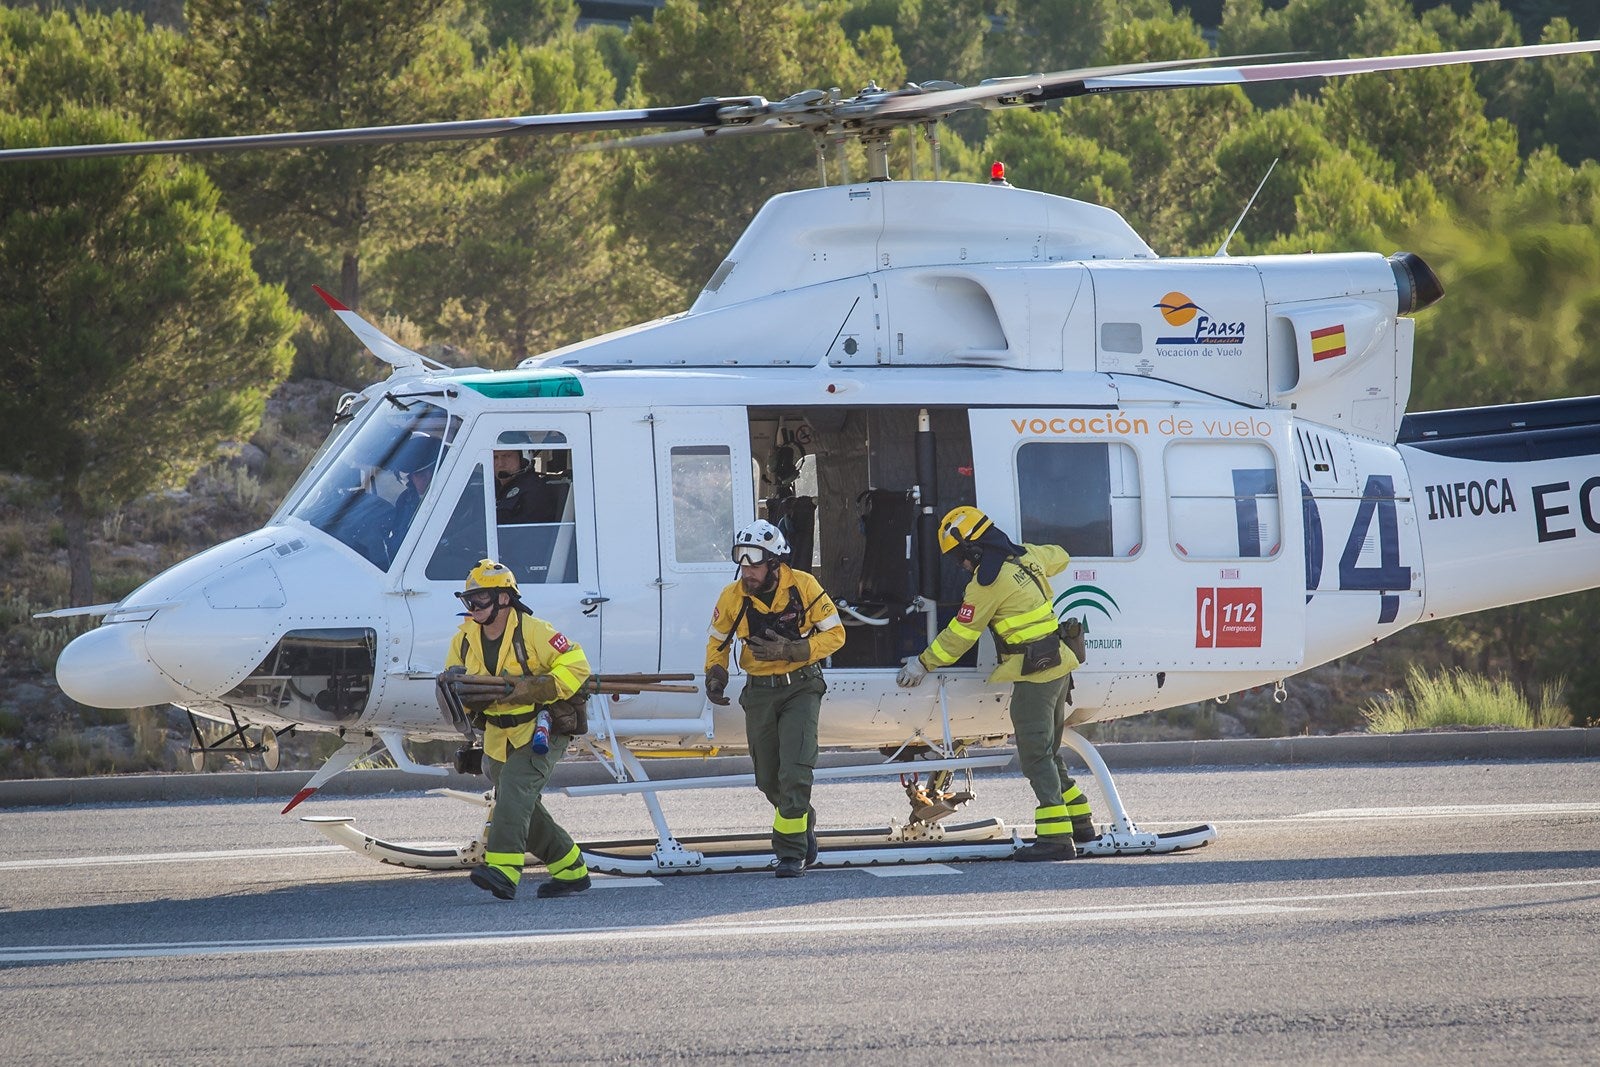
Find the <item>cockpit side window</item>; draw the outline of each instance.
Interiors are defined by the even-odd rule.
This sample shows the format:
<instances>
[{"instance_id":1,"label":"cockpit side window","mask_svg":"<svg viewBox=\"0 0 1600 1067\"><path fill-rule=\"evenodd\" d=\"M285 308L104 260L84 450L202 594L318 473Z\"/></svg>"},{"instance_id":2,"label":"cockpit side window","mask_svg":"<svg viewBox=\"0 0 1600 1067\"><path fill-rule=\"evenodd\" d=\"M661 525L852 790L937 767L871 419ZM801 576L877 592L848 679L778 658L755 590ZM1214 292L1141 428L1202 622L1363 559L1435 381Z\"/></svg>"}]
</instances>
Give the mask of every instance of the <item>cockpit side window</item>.
<instances>
[{"instance_id":1,"label":"cockpit side window","mask_svg":"<svg viewBox=\"0 0 1600 1067\"><path fill-rule=\"evenodd\" d=\"M440 463L448 451L458 423L442 408L421 399L386 398L354 432L343 437L328 462L286 514L305 521L342 542L378 568L387 570L421 508Z\"/></svg>"},{"instance_id":2,"label":"cockpit side window","mask_svg":"<svg viewBox=\"0 0 1600 1067\"><path fill-rule=\"evenodd\" d=\"M572 450L565 436L557 431L521 430L500 433L491 461L495 477L494 488L498 559L513 570L519 584L575 584L578 580L578 564Z\"/></svg>"},{"instance_id":3,"label":"cockpit side window","mask_svg":"<svg viewBox=\"0 0 1600 1067\"><path fill-rule=\"evenodd\" d=\"M425 574L429 580L460 582L480 560L489 556L485 500L485 479L483 465L475 466L466 486L457 501L447 524L427 563Z\"/></svg>"}]
</instances>

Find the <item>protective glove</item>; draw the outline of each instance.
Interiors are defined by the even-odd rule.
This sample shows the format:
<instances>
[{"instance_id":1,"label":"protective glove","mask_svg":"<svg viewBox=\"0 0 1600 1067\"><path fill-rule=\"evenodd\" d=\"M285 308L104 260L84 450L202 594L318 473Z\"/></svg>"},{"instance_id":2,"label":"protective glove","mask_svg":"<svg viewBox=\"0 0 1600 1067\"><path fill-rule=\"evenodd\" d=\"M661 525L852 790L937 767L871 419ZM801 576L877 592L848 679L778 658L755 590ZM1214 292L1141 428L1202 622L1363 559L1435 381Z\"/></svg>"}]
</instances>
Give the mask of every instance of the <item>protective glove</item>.
<instances>
[{"instance_id":1,"label":"protective glove","mask_svg":"<svg viewBox=\"0 0 1600 1067\"><path fill-rule=\"evenodd\" d=\"M489 675L474 675L452 670L438 676L440 684L449 686L465 707L472 711L480 711L495 703L503 700L508 696L511 686L507 679Z\"/></svg>"},{"instance_id":2,"label":"protective glove","mask_svg":"<svg viewBox=\"0 0 1600 1067\"><path fill-rule=\"evenodd\" d=\"M706 669L706 681L705 685L707 698L714 704L721 706L728 706L732 701L724 695L729 681L727 669L719 665L714 665Z\"/></svg>"},{"instance_id":3,"label":"protective glove","mask_svg":"<svg viewBox=\"0 0 1600 1067\"><path fill-rule=\"evenodd\" d=\"M914 688L920 684L928 672L919 657L913 657L906 660L898 674L896 680L898 685L903 688Z\"/></svg>"},{"instance_id":4,"label":"protective glove","mask_svg":"<svg viewBox=\"0 0 1600 1067\"><path fill-rule=\"evenodd\" d=\"M547 704L559 699L559 693L555 679L549 675L532 675L509 680L511 685L508 701L517 704L540 705Z\"/></svg>"},{"instance_id":5,"label":"protective glove","mask_svg":"<svg viewBox=\"0 0 1600 1067\"><path fill-rule=\"evenodd\" d=\"M809 663L811 656L809 639L786 640L769 629L761 636L752 635L746 638L746 645L757 660Z\"/></svg>"}]
</instances>

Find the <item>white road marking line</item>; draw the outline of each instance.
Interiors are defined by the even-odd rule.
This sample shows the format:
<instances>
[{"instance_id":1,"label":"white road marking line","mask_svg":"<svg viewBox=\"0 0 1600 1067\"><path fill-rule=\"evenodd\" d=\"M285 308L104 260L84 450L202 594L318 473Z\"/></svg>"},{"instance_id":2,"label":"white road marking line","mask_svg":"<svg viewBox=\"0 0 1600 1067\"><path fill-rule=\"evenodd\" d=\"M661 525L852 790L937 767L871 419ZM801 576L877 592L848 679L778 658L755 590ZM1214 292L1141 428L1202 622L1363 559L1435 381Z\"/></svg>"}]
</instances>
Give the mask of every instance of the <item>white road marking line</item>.
<instances>
[{"instance_id":1,"label":"white road marking line","mask_svg":"<svg viewBox=\"0 0 1600 1067\"><path fill-rule=\"evenodd\" d=\"M687 938L771 937L777 935L858 935L864 932L890 932L928 929L929 916L875 917L862 916L828 920L792 920L738 923L696 923L672 926L608 927L562 931L466 932L440 935L162 943L111 945L18 947L0 949L0 964L211 955L390 949L417 949L606 942L636 940L675 940ZM1280 905L1222 905L1185 908L1156 907L1087 912L1037 912L1022 914L964 914L941 918L941 929L997 927L1045 922L1074 923L1247 916L1313 910Z\"/></svg>"},{"instance_id":2,"label":"white road marking line","mask_svg":"<svg viewBox=\"0 0 1600 1067\"><path fill-rule=\"evenodd\" d=\"M929 863L927 864L884 866L872 866L859 868L872 875L880 878L937 875L958 875L962 872L943 863Z\"/></svg>"},{"instance_id":3,"label":"white road marking line","mask_svg":"<svg viewBox=\"0 0 1600 1067\"><path fill-rule=\"evenodd\" d=\"M658 878L647 876L623 876L591 874L592 889L621 889L651 887L660 887L664 884Z\"/></svg>"},{"instance_id":4,"label":"white road marking line","mask_svg":"<svg viewBox=\"0 0 1600 1067\"><path fill-rule=\"evenodd\" d=\"M1588 802L1552 803L1489 804L1477 805L1446 805L1331 809L1302 813L1292 817L1302 819L1403 818L1423 818L1477 816L1505 816L1559 814L1600 814L1600 803Z\"/></svg>"},{"instance_id":5,"label":"white road marking line","mask_svg":"<svg viewBox=\"0 0 1600 1067\"><path fill-rule=\"evenodd\" d=\"M350 851L340 845L300 846L273 848L222 850L213 851L42 858L0 862L0 870L22 870L42 868L192 862L336 854Z\"/></svg>"}]
</instances>

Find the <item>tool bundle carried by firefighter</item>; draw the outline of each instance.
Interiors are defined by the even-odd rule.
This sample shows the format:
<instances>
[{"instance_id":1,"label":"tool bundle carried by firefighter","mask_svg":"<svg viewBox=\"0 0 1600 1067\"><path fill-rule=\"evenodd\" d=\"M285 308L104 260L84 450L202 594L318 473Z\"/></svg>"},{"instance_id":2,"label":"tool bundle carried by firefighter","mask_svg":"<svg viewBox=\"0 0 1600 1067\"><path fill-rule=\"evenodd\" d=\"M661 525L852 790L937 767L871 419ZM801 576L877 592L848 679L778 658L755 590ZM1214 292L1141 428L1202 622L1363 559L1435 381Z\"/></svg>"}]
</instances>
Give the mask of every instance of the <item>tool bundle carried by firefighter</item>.
<instances>
[{"instance_id":1,"label":"tool bundle carried by firefighter","mask_svg":"<svg viewBox=\"0 0 1600 1067\"><path fill-rule=\"evenodd\" d=\"M482 723L485 768L495 788L495 804L485 844L484 862L471 872L471 881L500 899L514 899L528 852L546 864L551 879L538 886L538 897L559 897L589 889L591 881L577 844L547 811L540 796L554 766L562 758L573 736L586 731L583 688L591 673L584 651L551 624L533 615L523 602L512 571L496 561L484 559L470 573L459 597L468 613L448 648L445 672L438 677L440 698L452 711Z\"/></svg>"}]
</instances>

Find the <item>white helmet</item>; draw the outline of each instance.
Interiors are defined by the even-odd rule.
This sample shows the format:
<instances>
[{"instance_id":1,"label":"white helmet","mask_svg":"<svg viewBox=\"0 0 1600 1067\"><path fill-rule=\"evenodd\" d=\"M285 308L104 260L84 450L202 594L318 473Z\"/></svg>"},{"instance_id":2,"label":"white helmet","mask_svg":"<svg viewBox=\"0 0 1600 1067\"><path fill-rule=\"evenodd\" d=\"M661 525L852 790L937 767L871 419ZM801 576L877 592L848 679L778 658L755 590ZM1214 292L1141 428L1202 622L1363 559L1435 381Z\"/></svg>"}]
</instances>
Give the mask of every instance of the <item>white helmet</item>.
<instances>
[{"instance_id":1,"label":"white helmet","mask_svg":"<svg viewBox=\"0 0 1600 1067\"><path fill-rule=\"evenodd\" d=\"M756 520L742 529L735 535L732 553L733 562L747 565L765 562L771 559L780 559L789 555L790 547L782 532L767 520Z\"/></svg>"}]
</instances>

